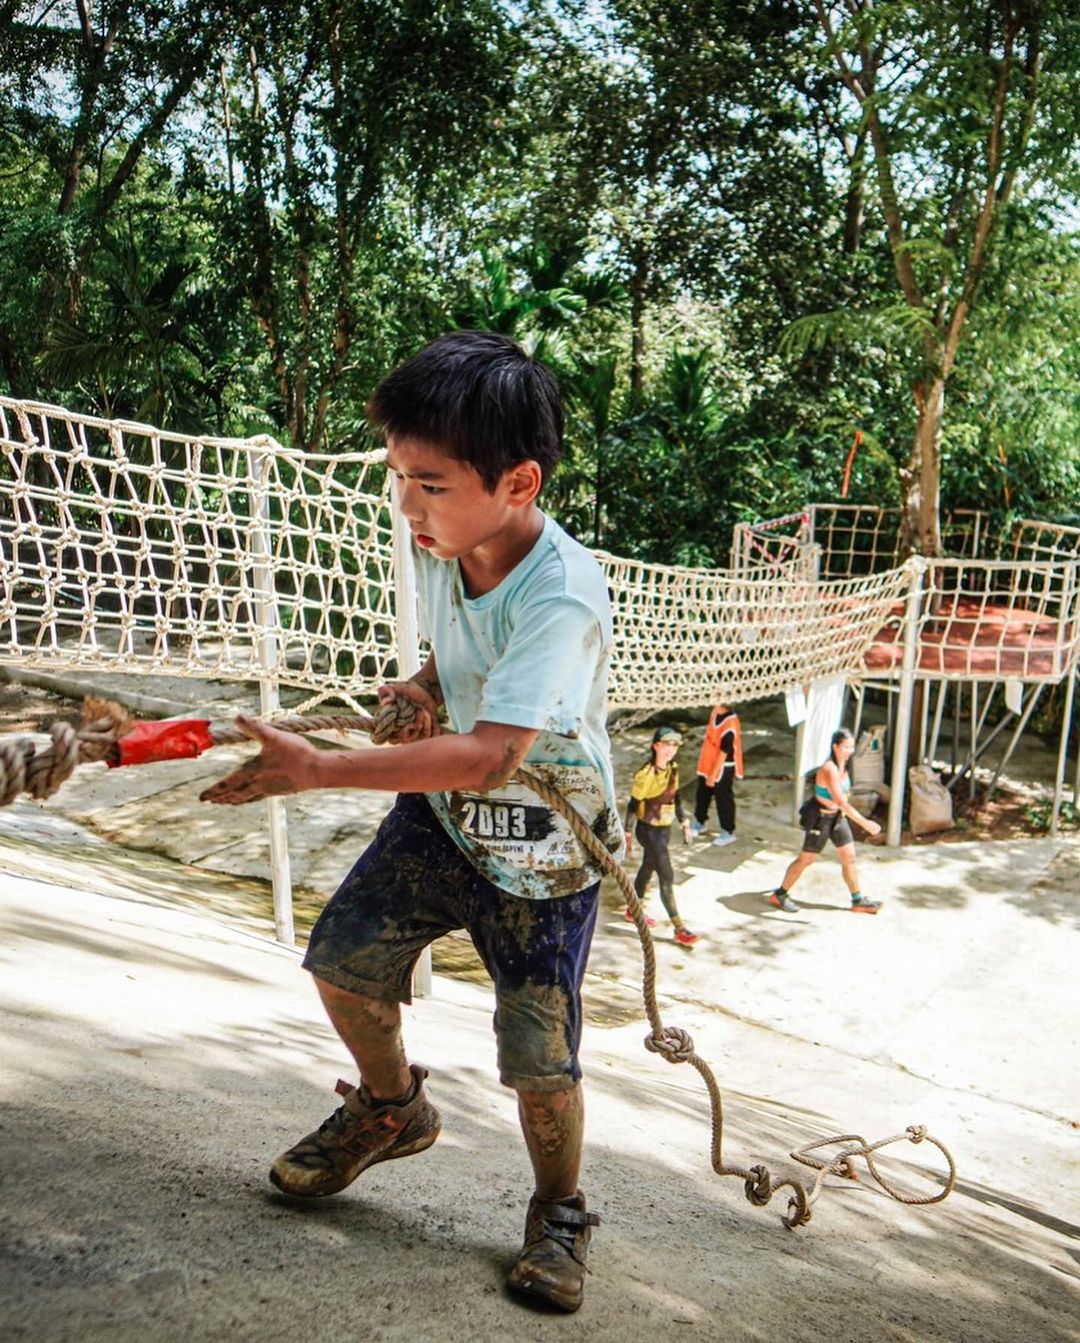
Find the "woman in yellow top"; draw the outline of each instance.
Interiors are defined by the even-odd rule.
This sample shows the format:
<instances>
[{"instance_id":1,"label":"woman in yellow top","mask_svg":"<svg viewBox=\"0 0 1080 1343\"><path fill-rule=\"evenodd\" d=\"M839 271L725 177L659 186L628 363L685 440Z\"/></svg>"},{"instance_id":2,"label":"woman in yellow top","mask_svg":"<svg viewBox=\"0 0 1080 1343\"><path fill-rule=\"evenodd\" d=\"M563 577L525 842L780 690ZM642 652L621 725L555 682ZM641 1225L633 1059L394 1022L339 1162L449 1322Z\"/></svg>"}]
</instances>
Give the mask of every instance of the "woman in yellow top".
<instances>
[{"instance_id":1,"label":"woman in yellow top","mask_svg":"<svg viewBox=\"0 0 1080 1343\"><path fill-rule=\"evenodd\" d=\"M674 875L668 847L669 832L673 819L679 819L686 843L691 839L689 819L685 816L679 790L679 773L675 759L682 737L674 728L664 726L657 729L653 738L650 760L635 773L625 822L628 854L632 853L635 836L642 849L642 862L634 882L635 892L644 905L647 886L654 872L659 876L661 900L674 928L674 940L684 946L692 946L699 938L683 924L674 899ZM628 907L625 917L632 922L633 916ZM647 921L652 927L656 921L647 915Z\"/></svg>"}]
</instances>

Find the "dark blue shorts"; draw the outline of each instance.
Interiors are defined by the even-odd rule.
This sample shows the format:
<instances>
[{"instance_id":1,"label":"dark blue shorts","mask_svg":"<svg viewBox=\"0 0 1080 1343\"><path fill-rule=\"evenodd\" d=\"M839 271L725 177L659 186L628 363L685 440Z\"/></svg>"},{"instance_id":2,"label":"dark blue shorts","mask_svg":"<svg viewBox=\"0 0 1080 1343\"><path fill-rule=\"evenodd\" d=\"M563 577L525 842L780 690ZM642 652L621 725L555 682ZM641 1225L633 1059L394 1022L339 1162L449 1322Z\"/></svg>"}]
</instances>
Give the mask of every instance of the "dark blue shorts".
<instances>
[{"instance_id":1,"label":"dark blue shorts","mask_svg":"<svg viewBox=\"0 0 1080 1343\"><path fill-rule=\"evenodd\" d=\"M410 1002L412 971L423 949L442 934L465 928L494 982L496 1002L494 1022L501 1082L518 1090L554 1091L569 1088L582 1077L578 1057L582 1028L581 985L597 917L599 882L577 893L539 901L509 895L481 876L445 831L423 794L401 794L376 835L322 912L312 932L303 965L317 977L339 988L389 1002Z\"/></svg>"}]
</instances>

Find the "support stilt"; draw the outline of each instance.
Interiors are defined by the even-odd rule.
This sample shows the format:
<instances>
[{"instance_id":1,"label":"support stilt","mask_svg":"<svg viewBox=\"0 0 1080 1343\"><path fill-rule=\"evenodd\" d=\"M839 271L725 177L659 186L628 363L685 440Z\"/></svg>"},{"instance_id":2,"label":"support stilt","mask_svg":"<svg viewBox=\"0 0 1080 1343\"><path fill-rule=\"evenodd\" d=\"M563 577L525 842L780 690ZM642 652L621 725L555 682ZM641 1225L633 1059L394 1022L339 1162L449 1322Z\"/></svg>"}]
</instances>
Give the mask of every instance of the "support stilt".
<instances>
[{"instance_id":1,"label":"support stilt","mask_svg":"<svg viewBox=\"0 0 1080 1343\"><path fill-rule=\"evenodd\" d=\"M916 672L918 620L925 570L925 562L913 560L907 562L911 567L911 574L906 602L904 647L895 717L896 733L892 740L892 767L887 825L887 843L891 846L899 846L902 834L902 818L906 787L908 750L910 742L911 714Z\"/></svg>"},{"instance_id":2,"label":"support stilt","mask_svg":"<svg viewBox=\"0 0 1080 1343\"><path fill-rule=\"evenodd\" d=\"M931 764L936 757L942 721L943 711L950 682L943 678L938 683L938 691L930 741L926 757Z\"/></svg>"},{"instance_id":3,"label":"support stilt","mask_svg":"<svg viewBox=\"0 0 1080 1343\"><path fill-rule=\"evenodd\" d=\"M1050 821L1050 837L1057 837L1059 830L1059 818L1063 791L1066 760L1078 668L1078 664L1074 662L1068 677L1059 746L1055 779L1055 789Z\"/></svg>"}]
</instances>

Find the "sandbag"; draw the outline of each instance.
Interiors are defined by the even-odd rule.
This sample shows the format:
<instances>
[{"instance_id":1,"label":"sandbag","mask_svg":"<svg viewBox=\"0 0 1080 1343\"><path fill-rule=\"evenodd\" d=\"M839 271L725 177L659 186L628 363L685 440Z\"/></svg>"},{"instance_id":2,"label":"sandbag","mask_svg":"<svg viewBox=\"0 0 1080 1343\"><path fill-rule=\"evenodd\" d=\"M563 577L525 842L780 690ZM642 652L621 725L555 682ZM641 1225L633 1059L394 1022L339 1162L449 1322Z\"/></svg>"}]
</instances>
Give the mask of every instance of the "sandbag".
<instances>
[{"instance_id":1,"label":"sandbag","mask_svg":"<svg viewBox=\"0 0 1080 1343\"><path fill-rule=\"evenodd\" d=\"M885 777L885 755L886 725L870 726L860 733L850 764L850 771L853 783L867 787L882 783Z\"/></svg>"},{"instance_id":2,"label":"sandbag","mask_svg":"<svg viewBox=\"0 0 1080 1343\"><path fill-rule=\"evenodd\" d=\"M953 825L952 798L947 788L941 783L940 776L929 766L912 766L908 772L910 791L909 822L911 832L916 836L950 829Z\"/></svg>"}]
</instances>

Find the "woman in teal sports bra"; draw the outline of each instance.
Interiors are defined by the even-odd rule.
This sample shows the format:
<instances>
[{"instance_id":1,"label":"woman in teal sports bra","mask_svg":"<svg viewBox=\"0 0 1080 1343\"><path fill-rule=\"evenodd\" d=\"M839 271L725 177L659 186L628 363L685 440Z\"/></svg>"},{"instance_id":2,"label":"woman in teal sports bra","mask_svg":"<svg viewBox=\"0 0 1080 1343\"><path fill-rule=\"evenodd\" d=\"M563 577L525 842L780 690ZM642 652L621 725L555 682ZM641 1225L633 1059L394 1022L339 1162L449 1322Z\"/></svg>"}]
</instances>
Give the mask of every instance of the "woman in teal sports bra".
<instances>
[{"instance_id":1,"label":"woman in teal sports bra","mask_svg":"<svg viewBox=\"0 0 1080 1343\"><path fill-rule=\"evenodd\" d=\"M804 808L800 818L807 813L803 849L790 865L781 883L768 897L770 905L788 912L798 912L800 907L790 896L790 890L803 872L816 861L830 839L836 848L844 879L850 893L852 911L875 914L883 907L881 902L864 897L860 892L855 860L854 838L849 824L852 820L870 835L880 834L880 826L857 811L848 800L851 784L848 772L848 763L854 750L854 737L848 729L842 728L832 735L829 758L815 771L813 799L818 805Z\"/></svg>"}]
</instances>

